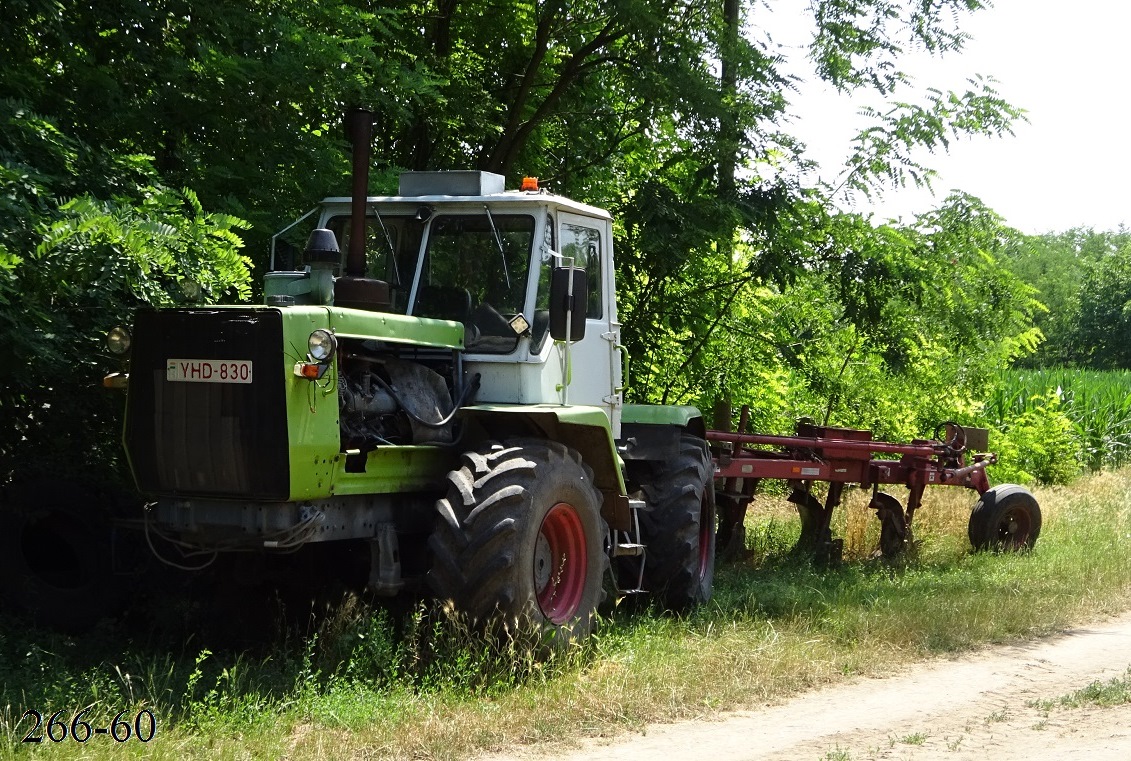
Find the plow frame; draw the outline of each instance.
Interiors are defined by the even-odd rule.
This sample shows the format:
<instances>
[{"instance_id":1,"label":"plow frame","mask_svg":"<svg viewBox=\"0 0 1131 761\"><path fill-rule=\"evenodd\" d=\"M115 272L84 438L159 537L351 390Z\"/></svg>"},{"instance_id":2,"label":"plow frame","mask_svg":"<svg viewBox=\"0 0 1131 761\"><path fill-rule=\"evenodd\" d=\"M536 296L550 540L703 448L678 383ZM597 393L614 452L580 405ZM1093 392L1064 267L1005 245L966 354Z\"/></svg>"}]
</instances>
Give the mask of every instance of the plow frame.
<instances>
[{"instance_id":1,"label":"plow frame","mask_svg":"<svg viewBox=\"0 0 1131 761\"><path fill-rule=\"evenodd\" d=\"M991 489L986 468L997 462L996 454L972 450L985 448L989 432L948 422L936 427L935 439L918 439L906 444L873 440L871 431L798 423L795 436L744 433L750 415L743 409L738 432L711 430L705 433L715 458L715 474L722 484L716 495L719 515L719 548L725 554L732 555L742 546L746 511L761 479L785 480L792 490L787 499L798 507L803 527L798 547L813 553L819 559L838 560L843 548L842 540L832 538L830 528L831 514L840 503L846 484L873 489L870 505L881 522L880 552L889 558L900 553L911 539L911 526L927 486L943 485L970 488L981 496ZM906 508L896 498L880 490L881 485L903 485L909 491ZM812 485L822 482L830 484L823 504L812 493Z\"/></svg>"}]
</instances>

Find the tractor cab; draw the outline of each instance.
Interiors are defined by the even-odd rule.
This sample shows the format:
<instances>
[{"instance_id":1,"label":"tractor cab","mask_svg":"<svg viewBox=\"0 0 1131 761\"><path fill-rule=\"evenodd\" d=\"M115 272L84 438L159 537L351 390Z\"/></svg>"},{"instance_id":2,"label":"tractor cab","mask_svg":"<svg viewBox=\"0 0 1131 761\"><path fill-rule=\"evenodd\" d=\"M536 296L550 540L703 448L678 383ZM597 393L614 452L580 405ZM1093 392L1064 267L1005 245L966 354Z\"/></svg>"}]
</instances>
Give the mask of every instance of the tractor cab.
<instances>
[{"instance_id":1,"label":"tractor cab","mask_svg":"<svg viewBox=\"0 0 1131 761\"><path fill-rule=\"evenodd\" d=\"M621 370L612 263L611 220L608 212L538 189L536 180L527 179L523 190L505 191L503 176L483 171L409 172L401 176L398 195L366 198L362 246L356 246L352 198L335 196L322 201L318 221L296 269L269 272L265 289L268 303L321 303L460 323L463 327L466 369L482 376L477 401L497 403L566 403L603 407L615 425L619 420ZM561 331L552 330L554 306L572 297L573 322ZM364 251L364 269L346 277L350 257ZM355 283L363 283L377 297L370 303L357 300ZM554 300L555 271L564 293ZM566 271L571 271L575 292L571 294ZM349 294L343 304L342 285L349 285ZM273 256L277 266L286 258Z\"/></svg>"}]
</instances>

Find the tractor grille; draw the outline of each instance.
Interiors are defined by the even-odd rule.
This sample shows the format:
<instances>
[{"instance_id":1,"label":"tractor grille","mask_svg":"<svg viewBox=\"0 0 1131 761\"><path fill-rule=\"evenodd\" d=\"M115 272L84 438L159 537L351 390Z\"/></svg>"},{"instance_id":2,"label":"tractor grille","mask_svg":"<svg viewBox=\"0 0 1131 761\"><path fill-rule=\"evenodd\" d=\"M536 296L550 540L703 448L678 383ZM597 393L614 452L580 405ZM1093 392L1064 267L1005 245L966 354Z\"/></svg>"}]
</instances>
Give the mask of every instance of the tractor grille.
<instances>
[{"instance_id":1,"label":"tractor grille","mask_svg":"<svg viewBox=\"0 0 1131 761\"><path fill-rule=\"evenodd\" d=\"M284 500L290 496L281 315L275 310L228 310L189 309L139 312L133 335L125 434L125 441L138 486L144 493ZM230 368L250 366L251 383L171 381L166 366L173 360L196 361L197 368L227 361ZM190 376L220 375L207 368Z\"/></svg>"}]
</instances>

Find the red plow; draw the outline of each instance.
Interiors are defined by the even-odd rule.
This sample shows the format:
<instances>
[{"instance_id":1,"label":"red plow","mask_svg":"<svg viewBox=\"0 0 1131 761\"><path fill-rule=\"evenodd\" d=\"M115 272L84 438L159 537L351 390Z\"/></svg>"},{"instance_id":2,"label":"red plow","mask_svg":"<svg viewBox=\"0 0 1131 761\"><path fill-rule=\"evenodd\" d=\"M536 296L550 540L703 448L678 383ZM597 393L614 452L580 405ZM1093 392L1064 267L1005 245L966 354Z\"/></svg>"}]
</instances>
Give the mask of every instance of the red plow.
<instances>
[{"instance_id":1,"label":"red plow","mask_svg":"<svg viewBox=\"0 0 1131 761\"><path fill-rule=\"evenodd\" d=\"M996 462L996 455L986 451L989 431L948 422L938 425L931 438L904 444L873 440L871 431L820 426L802 420L792 436L745 433L750 413L743 408L738 432L708 431L706 435L715 457L716 477L722 479L722 488L716 494L719 522L718 546L724 554L742 546L746 511L760 481L767 479L785 480L790 490L788 500L798 507L802 527L798 547L826 562L840 560L843 541L832 537L830 523L833 511L839 506L846 486L855 485L873 491L869 506L881 521L880 553L892 558L906 549L912 540L912 523L927 486L961 486L977 491L980 496L971 512L968 533L974 549L1017 550L1032 548L1041 528L1041 514L1037 501L1025 488L1015 485L991 486L985 469ZM908 491L906 505L880 488L886 485L903 485ZM813 485L822 482L829 484L823 502L813 495Z\"/></svg>"}]
</instances>

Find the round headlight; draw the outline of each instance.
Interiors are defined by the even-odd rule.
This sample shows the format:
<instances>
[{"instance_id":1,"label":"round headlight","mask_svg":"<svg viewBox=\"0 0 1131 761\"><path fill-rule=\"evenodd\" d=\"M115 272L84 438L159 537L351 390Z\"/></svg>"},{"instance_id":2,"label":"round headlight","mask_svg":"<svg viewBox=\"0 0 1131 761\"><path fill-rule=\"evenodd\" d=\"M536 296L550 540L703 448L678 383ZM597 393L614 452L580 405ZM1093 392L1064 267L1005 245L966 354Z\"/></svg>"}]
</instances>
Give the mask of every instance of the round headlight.
<instances>
[{"instance_id":1,"label":"round headlight","mask_svg":"<svg viewBox=\"0 0 1131 761\"><path fill-rule=\"evenodd\" d=\"M199 300L202 292L201 284L193 280L185 278L179 281L179 286L186 300L195 302Z\"/></svg>"},{"instance_id":2,"label":"round headlight","mask_svg":"<svg viewBox=\"0 0 1131 761\"><path fill-rule=\"evenodd\" d=\"M324 329L318 329L311 333L308 340L308 349L310 356L319 362L324 362L334 355L336 348L336 340L333 334Z\"/></svg>"},{"instance_id":3,"label":"round headlight","mask_svg":"<svg viewBox=\"0 0 1131 761\"><path fill-rule=\"evenodd\" d=\"M127 328L120 326L116 326L109 331L106 339L108 348L111 353L117 355L124 355L129 351L131 343L131 334Z\"/></svg>"}]
</instances>

